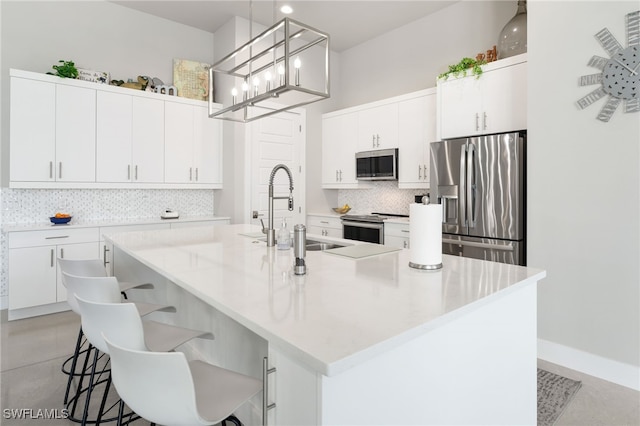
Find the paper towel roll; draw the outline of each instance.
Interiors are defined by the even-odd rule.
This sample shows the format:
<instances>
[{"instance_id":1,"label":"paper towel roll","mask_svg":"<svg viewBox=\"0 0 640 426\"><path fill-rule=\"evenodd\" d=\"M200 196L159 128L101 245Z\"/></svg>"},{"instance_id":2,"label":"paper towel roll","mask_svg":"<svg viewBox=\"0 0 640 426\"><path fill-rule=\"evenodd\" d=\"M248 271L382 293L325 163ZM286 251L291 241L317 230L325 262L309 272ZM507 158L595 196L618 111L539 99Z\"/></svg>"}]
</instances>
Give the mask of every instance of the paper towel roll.
<instances>
[{"instance_id":1,"label":"paper towel roll","mask_svg":"<svg viewBox=\"0 0 640 426\"><path fill-rule=\"evenodd\" d=\"M424 204L416 203L410 205L410 266L419 269L438 269L442 267L442 206L439 204Z\"/></svg>"}]
</instances>

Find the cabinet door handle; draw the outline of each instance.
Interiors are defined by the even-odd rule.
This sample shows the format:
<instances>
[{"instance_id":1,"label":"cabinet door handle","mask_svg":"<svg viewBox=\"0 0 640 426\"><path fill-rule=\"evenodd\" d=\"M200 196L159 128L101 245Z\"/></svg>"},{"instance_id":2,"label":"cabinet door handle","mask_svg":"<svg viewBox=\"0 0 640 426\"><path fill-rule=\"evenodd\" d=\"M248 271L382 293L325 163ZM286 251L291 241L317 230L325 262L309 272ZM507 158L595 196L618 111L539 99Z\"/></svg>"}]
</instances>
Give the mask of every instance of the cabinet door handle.
<instances>
[{"instance_id":1,"label":"cabinet door handle","mask_svg":"<svg viewBox=\"0 0 640 426\"><path fill-rule=\"evenodd\" d=\"M487 130L487 114L485 111L483 114L483 129L486 130Z\"/></svg>"},{"instance_id":2,"label":"cabinet door handle","mask_svg":"<svg viewBox=\"0 0 640 426\"><path fill-rule=\"evenodd\" d=\"M54 253L55 249L50 249L50 265L53 269L54 265Z\"/></svg>"},{"instance_id":3,"label":"cabinet door handle","mask_svg":"<svg viewBox=\"0 0 640 426\"><path fill-rule=\"evenodd\" d=\"M376 136L374 135L372 135L372 147L375 148L376 144Z\"/></svg>"},{"instance_id":4,"label":"cabinet door handle","mask_svg":"<svg viewBox=\"0 0 640 426\"><path fill-rule=\"evenodd\" d=\"M422 168L420 164L418 167L418 170L419 174L418 178L421 179L422 179L421 172Z\"/></svg>"},{"instance_id":5,"label":"cabinet door handle","mask_svg":"<svg viewBox=\"0 0 640 426\"><path fill-rule=\"evenodd\" d=\"M409 242L405 241L403 243L404 248L408 248L408 243Z\"/></svg>"},{"instance_id":6,"label":"cabinet door handle","mask_svg":"<svg viewBox=\"0 0 640 426\"><path fill-rule=\"evenodd\" d=\"M60 256L63 260L64 258L64 248L60 248Z\"/></svg>"},{"instance_id":7,"label":"cabinet door handle","mask_svg":"<svg viewBox=\"0 0 640 426\"><path fill-rule=\"evenodd\" d=\"M342 171L341 169L339 173L340 175L340 181L342 181Z\"/></svg>"},{"instance_id":8,"label":"cabinet door handle","mask_svg":"<svg viewBox=\"0 0 640 426\"><path fill-rule=\"evenodd\" d=\"M427 169L426 165L423 165L424 171L423 175L425 180L427 180L428 176L427 175Z\"/></svg>"},{"instance_id":9,"label":"cabinet door handle","mask_svg":"<svg viewBox=\"0 0 640 426\"><path fill-rule=\"evenodd\" d=\"M51 239L62 239L70 237L68 235L64 235L62 236L54 236L46 237L44 238L48 240Z\"/></svg>"},{"instance_id":10,"label":"cabinet door handle","mask_svg":"<svg viewBox=\"0 0 640 426\"><path fill-rule=\"evenodd\" d=\"M107 252L110 250L107 248L107 244L104 244L103 249L103 265L106 267L110 262L107 261Z\"/></svg>"},{"instance_id":11,"label":"cabinet door handle","mask_svg":"<svg viewBox=\"0 0 640 426\"><path fill-rule=\"evenodd\" d=\"M196 166L195 171L195 177L196 183L199 179L199 170Z\"/></svg>"},{"instance_id":12,"label":"cabinet door handle","mask_svg":"<svg viewBox=\"0 0 640 426\"><path fill-rule=\"evenodd\" d=\"M479 115L477 112L475 115L475 125L476 131L479 131Z\"/></svg>"},{"instance_id":13,"label":"cabinet door handle","mask_svg":"<svg viewBox=\"0 0 640 426\"><path fill-rule=\"evenodd\" d=\"M378 148L380 145L380 137L377 133L376 138L376 142Z\"/></svg>"},{"instance_id":14,"label":"cabinet door handle","mask_svg":"<svg viewBox=\"0 0 640 426\"><path fill-rule=\"evenodd\" d=\"M134 172L134 177L137 182L138 179L138 165L135 165Z\"/></svg>"},{"instance_id":15,"label":"cabinet door handle","mask_svg":"<svg viewBox=\"0 0 640 426\"><path fill-rule=\"evenodd\" d=\"M131 165L127 165L127 180L131 180Z\"/></svg>"},{"instance_id":16,"label":"cabinet door handle","mask_svg":"<svg viewBox=\"0 0 640 426\"><path fill-rule=\"evenodd\" d=\"M189 180L192 181L192 169L190 166L189 171Z\"/></svg>"},{"instance_id":17,"label":"cabinet door handle","mask_svg":"<svg viewBox=\"0 0 640 426\"><path fill-rule=\"evenodd\" d=\"M267 412L275 407L277 405L274 403L269 403L268 386L268 379L269 375L276 372L276 367L268 368L268 358L264 356L263 361L263 370L262 374L263 384L263 392L262 411L262 415L263 425L267 425Z\"/></svg>"},{"instance_id":18,"label":"cabinet door handle","mask_svg":"<svg viewBox=\"0 0 640 426\"><path fill-rule=\"evenodd\" d=\"M59 162L59 171L58 176L59 174L58 178L61 179L62 179L62 162Z\"/></svg>"},{"instance_id":19,"label":"cabinet door handle","mask_svg":"<svg viewBox=\"0 0 640 426\"><path fill-rule=\"evenodd\" d=\"M52 179L53 179L53 161L50 161L49 166L49 178Z\"/></svg>"}]
</instances>

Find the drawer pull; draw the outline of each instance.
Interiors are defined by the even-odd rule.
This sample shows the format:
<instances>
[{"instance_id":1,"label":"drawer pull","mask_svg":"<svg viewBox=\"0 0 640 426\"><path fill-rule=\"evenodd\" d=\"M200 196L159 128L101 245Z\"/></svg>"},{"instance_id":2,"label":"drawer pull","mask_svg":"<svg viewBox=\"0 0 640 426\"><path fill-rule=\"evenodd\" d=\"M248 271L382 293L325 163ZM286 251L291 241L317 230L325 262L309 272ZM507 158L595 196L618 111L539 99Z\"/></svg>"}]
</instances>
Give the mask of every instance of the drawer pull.
<instances>
[{"instance_id":1,"label":"drawer pull","mask_svg":"<svg viewBox=\"0 0 640 426\"><path fill-rule=\"evenodd\" d=\"M411 231L407 230L403 230L405 229L401 230L401 232L408 233Z\"/></svg>"},{"instance_id":2,"label":"drawer pull","mask_svg":"<svg viewBox=\"0 0 640 426\"><path fill-rule=\"evenodd\" d=\"M54 236L46 237L44 238L48 240L51 239L62 239L70 237L67 235L63 235L65 236Z\"/></svg>"}]
</instances>

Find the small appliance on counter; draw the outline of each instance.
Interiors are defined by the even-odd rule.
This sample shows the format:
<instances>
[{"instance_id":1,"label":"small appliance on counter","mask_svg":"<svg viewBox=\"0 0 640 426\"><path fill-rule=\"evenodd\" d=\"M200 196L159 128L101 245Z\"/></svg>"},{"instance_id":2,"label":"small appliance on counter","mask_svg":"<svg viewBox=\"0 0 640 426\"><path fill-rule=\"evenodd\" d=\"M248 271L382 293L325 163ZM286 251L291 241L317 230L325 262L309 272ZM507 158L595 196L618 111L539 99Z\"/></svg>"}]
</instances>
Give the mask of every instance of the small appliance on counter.
<instances>
[{"instance_id":1,"label":"small appliance on counter","mask_svg":"<svg viewBox=\"0 0 640 426\"><path fill-rule=\"evenodd\" d=\"M166 209L161 215L161 218L164 219L175 219L179 218L179 213L170 209Z\"/></svg>"}]
</instances>

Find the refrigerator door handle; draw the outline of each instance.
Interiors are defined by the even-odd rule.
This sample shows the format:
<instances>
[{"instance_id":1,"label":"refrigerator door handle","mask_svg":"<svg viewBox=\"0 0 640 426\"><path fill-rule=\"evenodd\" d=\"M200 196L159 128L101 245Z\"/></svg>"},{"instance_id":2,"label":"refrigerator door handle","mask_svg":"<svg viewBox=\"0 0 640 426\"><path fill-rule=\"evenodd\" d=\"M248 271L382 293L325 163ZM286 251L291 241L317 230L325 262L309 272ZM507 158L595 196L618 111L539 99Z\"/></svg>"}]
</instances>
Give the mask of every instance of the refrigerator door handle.
<instances>
[{"instance_id":1,"label":"refrigerator door handle","mask_svg":"<svg viewBox=\"0 0 640 426\"><path fill-rule=\"evenodd\" d=\"M471 228L475 227L475 187L475 162L474 162L476 151L475 144L469 143L466 161L466 180L465 184L466 188L466 219L468 223L468 227Z\"/></svg>"},{"instance_id":2,"label":"refrigerator door handle","mask_svg":"<svg viewBox=\"0 0 640 426\"><path fill-rule=\"evenodd\" d=\"M484 243L468 241L443 238L442 241L443 244L452 244L462 246L474 247L478 248L494 250L507 251L514 251L514 247L512 243L507 243L504 245L499 245Z\"/></svg>"},{"instance_id":3,"label":"refrigerator door handle","mask_svg":"<svg viewBox=\"0 0 640 426\"><path fill-rule=\"evenodd\" d=\"M467 152L467 146L466 144L461 148L460 165L460 175L458 193L458 220L459 226L467 227L466 206L465 191L466 193L466 180L467 176L466 172Z\"/></svg>"}]
</instances>

